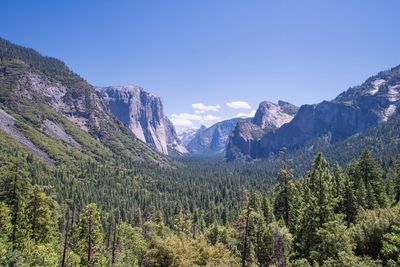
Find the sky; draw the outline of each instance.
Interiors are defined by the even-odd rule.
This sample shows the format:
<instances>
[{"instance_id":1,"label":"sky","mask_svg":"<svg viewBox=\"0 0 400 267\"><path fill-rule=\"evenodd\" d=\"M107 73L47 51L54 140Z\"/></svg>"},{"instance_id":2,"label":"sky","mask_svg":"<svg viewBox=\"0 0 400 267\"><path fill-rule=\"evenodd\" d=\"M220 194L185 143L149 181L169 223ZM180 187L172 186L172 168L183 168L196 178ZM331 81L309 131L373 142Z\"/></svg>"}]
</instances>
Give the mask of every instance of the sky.
<instances>
[{"instance_id":1,"label":"sky","mask_svg":"<svg viewBox=\"0 0 400 267\"><path fill-rule=\"evenodd\" d=\"M400 21L398 17L400 1L394 0L337 0L333 1L323 0L239 0L84 0L44 0L38 1L0 0L0 36L21 45L33 48L43 54L61 59L74 71L94 85L113 85L136 84L162 98L165 112L177 126L198 126L202 124L210 125L216 121L239 116L252 116L261 100L275 101L284 100L297 105L318 103L323 100L329 100L350 87L360 84L370 76L400 64Z\"/></svg>"}]
</instances>

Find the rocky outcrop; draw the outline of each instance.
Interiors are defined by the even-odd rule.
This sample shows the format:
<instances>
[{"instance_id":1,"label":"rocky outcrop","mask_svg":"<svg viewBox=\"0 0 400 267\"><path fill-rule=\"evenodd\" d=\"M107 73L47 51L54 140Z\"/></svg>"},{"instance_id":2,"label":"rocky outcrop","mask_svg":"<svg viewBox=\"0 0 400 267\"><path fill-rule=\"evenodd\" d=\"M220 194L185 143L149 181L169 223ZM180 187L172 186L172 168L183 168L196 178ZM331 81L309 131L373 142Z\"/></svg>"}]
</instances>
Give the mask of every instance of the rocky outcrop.
<instances>
[{"instance_id":1,"label":"rocky outcrop","mask_svg":"<svg viewBox=\"0 0 400 267\"><path fill-rule=\"evenodd\" d=\"M259 148L259 140L267 133L277 129L283 125L291 121L298 110L296 106L284 101L278 101L278 104L267 101L262 101L254 117L251 122L249 121L239 122L230 136L227 148L226 155L228 160L240 159L247 160L257 157Z\"/></svg>"},{"instance_id":2,"label":"rocky outcrop","mask_svg":"<svg viewBox=\"0 0 400 267\"><path fill-rule=\"evenodd\" d=\"M257 147L258 141L264 134L264 130L250 121L243 121L238 123L231 135L228 144L227 148L226 153L227 158L231 160L234 159L240 159L248 161L255 157L254 153L257 151Z\"/></svg>"},{"instance_id":3,"label":"rocky outcrop","mask_svg":"<svg viewBox=\"0 0 400 267\"><path fill-rule=\"evenodd\" d=\"M399 113L400 97L400 65L390 70L382 72L370 78L360 86L353 87L342 93L332 101L324 101L318 104L312 105L303 105L292 120L274 131L267 132L260 139L255 146L255 151L251 153L244 153L249 157L254 158L267 157L272 154L276 153L284 147L290 150L295 150L303 148L310 149L316 149L327 144L334 143L345 139L355 134L362 132L371 127L386 122Z\"/></svg>"},{"instance_id":4,"label":"rocky outcrop","mask_svg":"<svg viewBox=\"0 0 400 267\"><path fill-rule=\"evenodd\" d=\"M181 140L181 143L186 147L188 143L192 140L199 129L198 129L191 127L177 127L176 130L179 140Z\"/></svg>"},{"instance_id":5,"label":"rocky outcrop","mask_svg":"<svg viewBox=\"0 0 400 267\"><path fill-rule=\"evenodd\" d=\"M0 109L0 129L10 136L12 139L19 143L27 148L33 153L44 160L44 161L53 165L54 161L48 156L48 154L39 148L22 133L18 128L16 124L16 119L2 109Z\"/></svg>"},{"instance_id":6,"label":"rocky outcrop","mask_svg":"<svg viewBox=\"0 0 400 267\"><path fill-rule=\"evenodd\" d=\"M229 137L238 122L246 120L241 118L235 118L233 119L227 120L219 122L209 127L202 126L196 133L192 140L188 142L187 146L186 146L190 154L194 155L211 156L223 155L225 153L226 147L228 143Z\"/></svg>"},{"instance_id":7,"label":"rocky outcrop","mask_svg":"<svg viewBox=\"0 0 400 267\"><path fill-rule=\"evenodd\" d=\"M167 139L168 153L171 155L183 155L188 153L187 149L186 148L182 143L176 132L175 128L172 122L166 117L165 118L166 133Z\"/></svg>"},{"instance_id":8,"label":"rocky outcrop","mask_svg":"<svg viewBox=\"0 0 400 267\"><path fill-rule=\"evenodd\" d=\"M98 91L110 110L118 120L122 122L135 136L157 151L166 154L176 153L181 154L188 153L178 138L173 125L163 112L163 105L160 98L152 94L145 91L140 87L131 85L121 86L97 87L96 90Z\"/></svg>"},{"instance_id":9,"label":"rocky outcrop","mask_svg":"<svg viewBox=\"0 0 400 267\"><path fill-rule=\"evenodd\" d=\"M277 104L267 101L261 102L253 120L252 119L252 123L260 127L260 128L269 130L276 129L280 127L284 124L290 121L296 113L298 109L297 107L287 102L281 101Z\"/></svg>"}]
</instances>

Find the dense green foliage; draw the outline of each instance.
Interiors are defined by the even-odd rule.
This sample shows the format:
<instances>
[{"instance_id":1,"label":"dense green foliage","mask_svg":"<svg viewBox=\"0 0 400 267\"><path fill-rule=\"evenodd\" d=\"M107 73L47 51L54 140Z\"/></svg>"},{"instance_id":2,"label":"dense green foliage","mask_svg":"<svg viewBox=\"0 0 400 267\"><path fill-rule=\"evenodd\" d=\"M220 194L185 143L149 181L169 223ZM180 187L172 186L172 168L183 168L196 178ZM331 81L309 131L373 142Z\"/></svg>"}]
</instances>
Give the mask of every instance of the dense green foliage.
<instances>
[{"instance_id":1,"label":"dense green foliage","mask_svg":"<svg viewBox=\"0 0 400 267\"><path fill-rule=\"evenodd\" d=\"M213 168L211 164L188 162L177 169L158 169L154 166L146 168L130 165L107 166L114 175L105 186L93 176L97 191L85 183L80 184L81 188L68 189L77 180L83 180L95 173L106 170L96 165L82 165L85 173L67 180L57 170L42 163L32 155L24 154L23 148L4 137L8 142L1 146L0 239L0 258L4 265L23 266L105 266L329 266L394 266L399 263L400 248L399 244L400 208L397 204L397 181L400 174L397 167L385 171L379 166L369 152L365 151L343 170L337 164L331 167L322 155L318 153L307 175L300 179L295 179L289 166L284 162L278 174L263 172L259 169L242 167L240 171L229 164ZM131 197L124 195L113 196L114 187L119 183L133 178L137 183L121 187L128 191L128 186L134 187ZM277 176L275 187L270 179L263 181L250 169L259 171L258 176ZM95 197L108 188L108 198ZM124 173L119 179L115 177L118 172ZM131 209L126 208L124 203L130 203ZM32 185L31 181L42 186ZM53 199L58 199L61 206Z\"/></svg>"}]
</instances>

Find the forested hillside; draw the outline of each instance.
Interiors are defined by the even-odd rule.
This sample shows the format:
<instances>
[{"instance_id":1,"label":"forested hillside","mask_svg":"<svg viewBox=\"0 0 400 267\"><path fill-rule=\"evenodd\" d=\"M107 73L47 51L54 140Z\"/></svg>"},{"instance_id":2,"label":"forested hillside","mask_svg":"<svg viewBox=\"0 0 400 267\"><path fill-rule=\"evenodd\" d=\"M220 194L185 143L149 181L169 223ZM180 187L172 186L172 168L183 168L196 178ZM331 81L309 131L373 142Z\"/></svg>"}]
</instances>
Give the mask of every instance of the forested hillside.
<instances>
[{"instance_id":1,"label":"forested hillside","mask_svg":"<svg viewBox=\"0 0 400 267\"><path fill-rule=\"evenodd\" d=\"M229 165L219 167L197 162L186 162L186 167L165 173L153 167L129 165L107 166L87 165L77 166L74 173L67 166L58 170L44 163L2 134L0 188L0 259L2 265L21 266L258 266L396 266L399 256L399 246L400 208L397 204L400 190L400 163L384 171L367 150L352 161L343 169L337 165L329 165L321 153L317 154L306 176L297 180L288 164L281 162L279 174L267 173L264 168L235 168ZM273 186L267 177L277 178L277 184ZM98 179L106 173L109 179Z\"/></svg>"},{"instance_id":2,"label":"forested hillside","mask_svg":"<svg viewBox=\"0 0 400 267\"><path fill-rule=\"evenodd\" d=\"M46 57L31 49L22 47L0 38L0 111L0 117L1 129L7 132L16 140L26 146L26 138L32 143L28 146L36 154L48 161L57 162L69 161L83 157L109 157L113 155L117 155L123 158L152 161L164 165L168 165L168 159L153 151L142 142L135 138L133 134L113 117L92 87L82 78L73 72L62 62L54 58ZM14 122L5 122L5 116Z\"/></svg>"}]
</instances>

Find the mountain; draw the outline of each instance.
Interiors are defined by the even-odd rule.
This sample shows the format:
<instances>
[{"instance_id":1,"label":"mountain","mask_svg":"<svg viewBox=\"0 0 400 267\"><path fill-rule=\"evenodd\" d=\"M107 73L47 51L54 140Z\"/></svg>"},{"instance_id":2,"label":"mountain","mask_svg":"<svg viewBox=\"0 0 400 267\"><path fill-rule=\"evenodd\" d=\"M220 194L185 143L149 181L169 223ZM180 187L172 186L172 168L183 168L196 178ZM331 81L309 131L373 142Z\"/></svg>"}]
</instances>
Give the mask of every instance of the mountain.
<instances>
[{"instance_id":1,"label":"mountain","mask_svg":"<svg viewBox=\"0 0 400 267\"><path fill-rule=\"evenodd\" d=\"M301 106L298 112L290 122L275 130L267 132L254 144L255 150L250 153L245 153L247 157L255 158L268 157L271 153L275 154L284 147L291 151L305 147L311 149L344 140L349 137L362 132L376 125L387 122L391 118L398 114L400 95L400 65L387 71L384 71L368 79L360 86L353 87L342 93L332 101L324 101L318 104ZM228 154L228 159L234 159L236 155Z\"/></svg>"},{"instance_id":2,"label":"mountain","mask_svg":"<svg viewBox=\"0 0 400 267\"><path fill-rule=\"evenodd\" d=\"M185 146L193 139L198 129L191 127L177 127L176 129L177 135L182 144Z\"/></svg>"},{"instance_id":3,"label":"mountain","mask_svg":"<svg viewBox=\"0 0 400 267\"><path fill-rule=\"evenodd\" d=\"M298 111L298 107L285 101L278 101L278 104L267 101L262 101L259 105L254 118L250 121L242 121L237 124L229 139L226 153L226 157L230 160L240 158L245 160L249 160L253 158L257 155L259 140L267 133L277 129L286 123L290 122Z\"/></svg>"},{"instance_id":4,"label":"mountain","mask_svg":"<svg viewBox=\"0 0 400 267\"><path fill-rule=\"evenodd\" d=\"M138 138L160 153L167 154L183 154L188 153L186 149L181 143L177 135L174 127L170 120L164 114L161 98L147 92L143 88L133 85L119 86L96 87L96 89L114 116L120 121Z\"/></svg>"},{"instance_id":5,"label":"mountain","mask_svg":"<svg viewBox=\"0 0 400 267\"><path fill-rule=\"evenodd\" d=\"M248 120L241 118L235 118L219 122L209 127L202 126L197 131L193 138L188 142L186 146L188 150L191 155L213 156L220 155L224 155L225 151L230 135L238 122Z\"/></svg>"},{"instance_id":6,"label":"mountain","mask_svg":"<svg viewBox=\"0 0 400 267\"><path fill-rule=\"evenodd\" d=\"M47 162L54 164L80 158L89 158L98 159L106 157L122 157L133 160L148 161L164 164L169 164L170 160L155 152L131 133L124 125L114 118L103 101L91 85L72 71L62 62L54 58L43 56L32 49L22 47L0 38L0 122L1 130Z\"/></svg>"},{"instance_id":7,"label":"mountain","mask_svg":"<svg viewBox=\"0 0 400 267\"><path fill-rule=\"evenodd\" d=\"M277 104L268 101L264 101L260 103L252 123L258 126L263 129L267 130L271 130L276 129L280 127L284 124L290 121L297 112L299 108L294 105L284 101L279 100Z\"/></svg>"}]
</instances>

